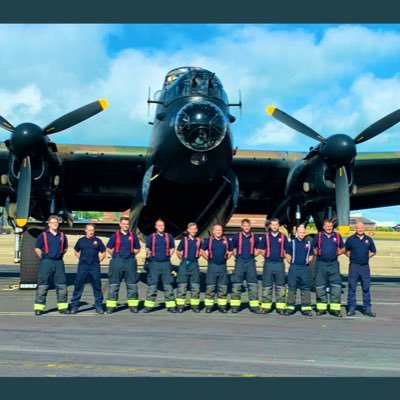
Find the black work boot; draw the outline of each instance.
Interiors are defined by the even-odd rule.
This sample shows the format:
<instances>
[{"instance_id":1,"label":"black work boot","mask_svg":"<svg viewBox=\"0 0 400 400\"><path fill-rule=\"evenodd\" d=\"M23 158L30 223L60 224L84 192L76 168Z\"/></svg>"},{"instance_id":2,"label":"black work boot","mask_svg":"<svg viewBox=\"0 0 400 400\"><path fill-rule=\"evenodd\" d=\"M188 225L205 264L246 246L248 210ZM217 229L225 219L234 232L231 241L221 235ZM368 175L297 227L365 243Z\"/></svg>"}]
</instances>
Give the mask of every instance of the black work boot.
<instances>
[{"instance_id":1,"label":"black work boot","mask_svg":"<svg viewBox=\"0 0 400 400\"><path fill-rule=\"evenodd\" d=\"M133 313L138 313L139 312L138 307L129 307L130 312Z\"/></svg>"},{"instance_id":2,"label":"black work boot","mask_svg":"<svg viewBox=\"0 0 400 400\"><path fill-rule=\"evenodd\" d=\"M227 309L224 307L219 307L219 312L223 313L227 313Z\"/></svg>"},{"instance_id":3,"label":"black work boot","mask_svg":"<svg viewBox=\"0 0 400 400\"><path fill-rule=\"evenodd\" d=\"M285 310L280 308L279 308L275 310L277 311L276 312L280 315L286 315Z\"/></svg>"},{"instance_id":4,"label":"black work boot","mask_svg":"<svg viewBox=\"0 0 400 400\"><path fill-rule=\"evenodd\" d=\"M78 308L76 307L72 307L70 313L73 314L77 314L78 312Z\"/></svg>"},{"instance_id":5,"label":"black work boot","mask_svg":"<svg viewBox=\"0 0 400 400\"><path fill-rule=\"evenodd\" d=\"M259 307L250 307L250 312L254 313L255 314L260 314L260 310Z\"/></svg>"},{"instance_id":6,"label":"black work boot","mask_svg":"<svg viewBox=\"0 0 400 400\"><path fill-rule=\"evenodd\" d=\"M114 310L113 308L107 308L106 310L106 314L110 315L111 314L115 311Z\"/></svg>"},{"instance_id":7,"label":"black work boot","mask_svg":"<svg viewBox=\"0 0 400 400\"><path fill-rule=\"evenodd\" d=\"M184 311L184 307L177 307L176 309L177 313L183 313Z\"/></svg>"},{"instance_id":8,"label":"black work boot","mask_svg":"<svg viewBox=\"0 0 400 400\"><path fill-rule=\"evenodd\" d=\"M152 308L148 307L144 307L143 312L144 313L150 313L152 310Z\"/></svg>"},{"instance_id":9,"label":"black work boot","mask_svg":"<svg viewBox=\"0 0 400 400\"><path fill-rule=\"evenodd\" d=\"M369 308L364 310L364 315L371 317L376 317L376 313L373 312L372 309Z\"/></svg>"},{"instance_id":10,"label":"black work boot","mask_svg":"<svg viewBox=\"0 0 400 400\"><path fill-rule=\"evenodd\" d=\"M332 316L341 318L342 316L342 315L341 311L335 310L330 312L332 313L331 314Z\"/></svg>"},{"instance_id":11,"label":"black work boot","mask_svg":"<svg viewBox=\"0 0 400 400\"><path fill-rule=\"evenodd\" d=\"M41 310L35 310L34 313L35 316L39 316L43 315L43 311Z\"/></svg>"},{"instance_id":12,"label":"black work boot","mask_svg":"<svg viewBox=\"0 0 400 400\"><path fill-rule=\"evenodd\" d=\"M289 309L286 310L286 315L289 316L295 314L295 310Z\"/></svg>"},{"instance_id":13,"label":"black work boot","mask_svg":"<svg viewBox=\"0 0 400 400\"><path fill-rule=\"evenodd\" d=\"M71 314L70 313L70 312L68 308L64 309L59 310L59 313L65 315Z\"/></svg>"},{"instance_id":14,"label":"black work boot","mask_svg":"<svg viewBox=\"0 0 400 400\"><path fill-rule=\"evenodd\" d=\"M311 310L304 310L306 311L302 311L302 315L305 316L312 317L313 315L313 314Z\"/></svg>"},{"instance_id":15,"label":"black work boot","mask_svg":"<svg viewBox=\"0 0 400 400\"><path fill-rule=\"evenodd\" d=\"M172 308L168 308L167 311L170 313L176 313L177 311L175 307L170 307Z\"/></svg>"},{"instance_id":16,"label":"black work boot","mask_svg":"<svg viewBox=\"0 0 400 400\"><path fill-rule=\"evenodd\" d=\"M206 307L205 310L206 313L212 313L213 312L213 308L211 307Z\"/></svg>"},{"instance_id":17,"label":"black work boot","mask_svg":"<svg viewBox=\"0 0 400 400\"><path fill-rule=\"evenodd\" d=\"M199 313L200 311L199 307L195 306L194 306L191 308L194 313Z\"/></svg>"},{"instance_id":18,"label":"black work boot","mask_svg":"<svg viewBox=\"0 0 400 400\"><path fill-rule=\"evenodd\" d=\"M322 316L327 314L327 311L323 310L317 310L316 315L318 316Z\"/></svg>"},{"instance_id":19,"label":"black work boot","mask_svg":"<svg viewBox=\"0 0 400 400\"><path fill-rule=\"evenodd\" d=\"M355 309L351 309L353 308L349 309L348 308L347 315L348 316L355 316Z\"/></svg>"},{"instance_id":20,"label":"black work boot","mask_svg":"<svg viewBox=\"0 0 400 400\"><path fill-rule=\"evenodd\" d=\"M239 311L239 307L232 307L231 310L232 313L238 313Z\"/></svg>"},{"instance_id":21,"label":"black work boot","mask_svg":"<svg viewBox=\"0 0 400 400\"><path fill-rule=\"evenodd\" d=\"M265 315L270 313L271 311L271 309L269 308L261 308L261 314L264 314Z\"/></svg>"},{"instance_id":22,"label":"black work boot","mask_svg":"<svg viewBox=\"0 0 400 400\"><path fill-rule=\"evenodd\" d=\"M95 309L96 314L103 315L104 313L104 311L102 307L99 307Z\"/></svg>"}]
</instances>

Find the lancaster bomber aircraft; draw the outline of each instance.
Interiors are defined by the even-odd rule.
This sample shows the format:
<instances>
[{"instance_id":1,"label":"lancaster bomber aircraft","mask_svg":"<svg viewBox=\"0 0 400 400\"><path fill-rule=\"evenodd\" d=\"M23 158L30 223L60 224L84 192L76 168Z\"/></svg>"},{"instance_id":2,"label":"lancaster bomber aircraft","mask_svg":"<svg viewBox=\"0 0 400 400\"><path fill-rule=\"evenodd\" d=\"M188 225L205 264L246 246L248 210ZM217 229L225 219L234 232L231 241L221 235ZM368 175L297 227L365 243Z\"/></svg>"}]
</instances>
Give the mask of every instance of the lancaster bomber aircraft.
<instances>
[{"instance_id":1,"label":"lancaster bomber aircraft","mask_svg":"<svg viewBox=\"0 0 400 400\"><path fill-rule=\"evenodd\" d=\"M0 205L6 208L9 222L16 232L16 258L21 257L21 287L28 287L36 283L38 264L33 252L35 231L29 225L29 217L44 222L50 214L56 213L72 226L71 210L122 211L130 208L132 228L144 236L152 232L155 220L160 217L166 221L167 230L176 237L182 235L189 221L196 221L204 236L215 222L225 224L234 212L250 214L266 214L269 218L278 217L289 230L312 217L319 227L326 216L333 217L342 233L348 231L350 209L361 209L400 204L400 153L357 153L356 145L371 139L400 121L400 108L370 126L353 138L343 133L325 137L275 107L267 107L267 113L295 130L316 140L319 144L307 152L288 152L235 150L231 126L236 118L229 112L232 106L241 106L241 102L234 104L229 102L221 82L214 73L200 67L181 67L168 72L162 87L149 102L157 104L150 148L85 145L56 145L49 136L81 122L106 108L107 100L99 100L62 116L43 128L29 122L15 126L0 116L0 125L12 134L0 149Z\"/></svg>"}]
</instances>

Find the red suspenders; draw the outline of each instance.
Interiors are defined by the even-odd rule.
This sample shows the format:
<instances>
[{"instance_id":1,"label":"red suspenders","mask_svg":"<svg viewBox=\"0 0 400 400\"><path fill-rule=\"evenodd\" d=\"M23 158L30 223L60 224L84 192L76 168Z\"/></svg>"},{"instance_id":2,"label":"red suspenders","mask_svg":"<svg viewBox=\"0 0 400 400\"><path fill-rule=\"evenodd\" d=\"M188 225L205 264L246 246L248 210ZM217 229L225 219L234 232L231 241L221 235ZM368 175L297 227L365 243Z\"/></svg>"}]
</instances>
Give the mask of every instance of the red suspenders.
<instances>
[{"instance_id":1,"label":"red suspenders","mask_svg":"<svg viewBox=\"0 0 400 400\"><path fill-rule=\"evenodd\" d=\"M208 257L209 259L213 258L212 245L212 243L214 238L212 235L209 239ZM226 250L225 255L225 259L227 256L228 248L228 244L226 236L222 236L223 243L225 244Z\"/></svg>"},{"instance_id":2,"label":"red suspenders","mask_svg":"<svg viewBox=\"0 0 400 400\"><path fill-rule=\"evenodd\" d=\"M155 257L155 253L156 253L155 249L156 241L156 233L153 233L152 236L152 248L151 253L152 257ZM164 236L166 244L166 255L168 256L170 255L169 242L169 235L165 231Z\"/></svg>"},{"instance_id":3,"label":"red suspenders","mask_svg":"<svg viewBox=\"0 0 400 400\"><path fill-rule=\"evenodd\" d=\"M243 233L241 232L239 232L239 236L238 251L238 255L241 255L242 251L242 247ZM251 233L250 238L250 254L253 255L254 255L254 235L255 234Z\"/></svg>"},{"instance_id":4,"label":"red suspenders","mask_svg":"<svg viewBox=\"0 0 400 400\"><path fill-rule=\"evenodd\" d=\"M115 252L120 252L121 240L121 234L119 230L118 232L117 230L116 235ZM131 253L135 252L134 251L134 239L133 232L129 232L130 248Z\"/></svg>"},{"instance_id":5,"label":"red suspenders","mask_svg":"<svg viewBox=\"0 0 400 400\"><path fill-rule=\"evenodd\" d=\"M270 255L270 241L269 232L267 232L265 236L266 238L266 246L267 250L266 257L268 258ZM281 257L284 257L284 235L282 232L281 235L280 254Z\"/></svg>"},{"instance_id":6,"label":"red suspenders","mask_svg":"<svg viewBox=\"0 0 400 400\"><path fill-rule=\"evenodd\" d=\"M46 231L44 232L43 233L43 238L45 253L48 254L49 254L49 248L47 235L47 231ZM60 252L62 255L64 248L64 240L65 236L63 232L60 232Z\"/></svg>"},{"instance_id":7,"label":"red suspenders","mask_svg":"<svg viewBox=\"0 0 400 400\"><path fill-rule=\"evenodd\" d=\"M320 257L322 250L322 245L321 247L322 241L322 232L319 232L318 235L318 245L317 243L318 249L318 254ZM335 232L334 232L336 236L337 254L339 253L340 236L339 233Z\"/></svg>"},{"instance_id":8,"label":"red suspenders","mask_svg":"<svg viewBox=\"0 0 400 400\"><path fill-rule=\"evenodd\" d=\"M189 240L187 236L185 236L184 239L184 259L188 258L188 246L189 248L188 240ZM201 241L200 238L196 238L196 258L200 257L199 256L200 248Z\"/></svg>"}]
</instances>

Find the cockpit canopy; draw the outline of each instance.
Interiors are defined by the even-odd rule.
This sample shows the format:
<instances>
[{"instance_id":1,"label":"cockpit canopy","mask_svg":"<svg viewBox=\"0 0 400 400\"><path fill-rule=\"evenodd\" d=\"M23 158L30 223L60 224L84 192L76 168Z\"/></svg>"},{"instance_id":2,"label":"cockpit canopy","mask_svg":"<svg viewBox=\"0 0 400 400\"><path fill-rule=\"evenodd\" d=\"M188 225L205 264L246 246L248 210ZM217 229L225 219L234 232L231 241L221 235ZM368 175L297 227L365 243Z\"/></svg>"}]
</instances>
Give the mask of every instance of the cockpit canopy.
<instances>
[{"instance_id":1,"label":"cockpit canopy","mask_svg":"<svg viewBox=\"0 0 400 400\"><path fill-rule=\"evenodd\" d=\"M221 81L210 71L197 67L182 67L169 72L166 76L164 84L164 102L167 104L178 98L188 96L203 96L217 98L227 104L228 102L227 96L223 88Z\"/></svg>"}]
</instances>

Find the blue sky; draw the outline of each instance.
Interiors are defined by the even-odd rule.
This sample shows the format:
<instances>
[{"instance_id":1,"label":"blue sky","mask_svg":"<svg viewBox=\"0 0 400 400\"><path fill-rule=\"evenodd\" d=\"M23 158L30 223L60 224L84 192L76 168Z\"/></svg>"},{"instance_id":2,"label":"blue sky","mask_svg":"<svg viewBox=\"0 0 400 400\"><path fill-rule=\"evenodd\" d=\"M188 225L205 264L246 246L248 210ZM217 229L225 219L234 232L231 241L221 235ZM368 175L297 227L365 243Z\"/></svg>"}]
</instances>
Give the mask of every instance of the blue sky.
<instances>
[{"instance_id":1,"label":"blue sky","mask_svg":"<svg viewBox=\"0 0 400 400\"><path fill-rule=\"evenodd\" d=\"M161 86L165 73L170 69L184 65L196 65L212 70L222 80L231 102L238 101L238 89L242 92L243 109L241 118L237 109L231 109L237 120L233 126L236 146L243 149L256 149L304 151L316 143L278 123L265 114L265 106L272 104L291 114L325 136L337 133L345 133L353 136L378 119L400 107L400 25L367 25L265 24L259 25L237 24L91 24L2 25L0 27L0 46L2 53L0 60L0 114L15 125L28 121L43 126L63 114L98 98L106 97L111 104L105 112L69 130L53 136L53 140L60 143L131 145L145 146L149 142L151 126L146 123L153 118L154 107L148 117L146 101L149 86L155 91ZM400 151L400 123L377 138L358 146L358 151ZM369 218L398 220L400 206L364 212Z\"/></svg>"}]
</instances>

